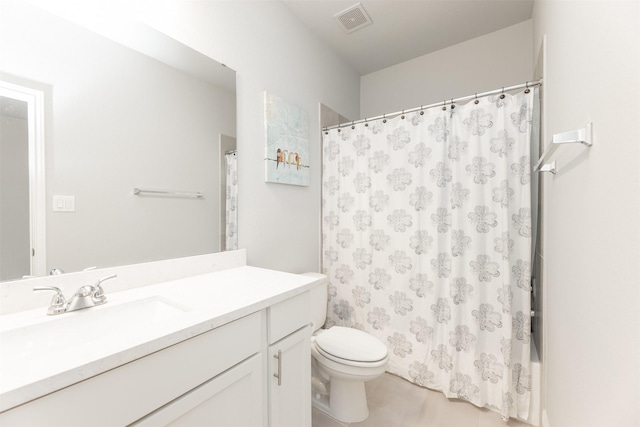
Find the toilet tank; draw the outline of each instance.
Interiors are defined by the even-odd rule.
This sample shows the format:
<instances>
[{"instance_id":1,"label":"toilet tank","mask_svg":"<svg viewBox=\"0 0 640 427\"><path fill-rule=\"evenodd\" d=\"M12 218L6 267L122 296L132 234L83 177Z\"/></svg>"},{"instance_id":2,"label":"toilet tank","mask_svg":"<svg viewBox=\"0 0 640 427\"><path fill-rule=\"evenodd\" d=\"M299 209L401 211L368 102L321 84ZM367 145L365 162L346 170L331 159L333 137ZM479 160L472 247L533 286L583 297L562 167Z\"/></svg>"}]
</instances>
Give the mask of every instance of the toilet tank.
<instances>
[{"instance_id":1,"label":"toilet tank","mask_svg":"<svg viewBox=\"0 0 640 427\"><path fill-rule=\"evenodd\" d=\"M314 332L321 328L325 324L327 309L327 297L328 281L325 275L318 273L311 273L305 273L302 275L313 277L322 280L322 284L314 288L310 291L311 307L310 306L311 316L311 322L313 323L312 330Z\"/></svg>"}]
</instances>

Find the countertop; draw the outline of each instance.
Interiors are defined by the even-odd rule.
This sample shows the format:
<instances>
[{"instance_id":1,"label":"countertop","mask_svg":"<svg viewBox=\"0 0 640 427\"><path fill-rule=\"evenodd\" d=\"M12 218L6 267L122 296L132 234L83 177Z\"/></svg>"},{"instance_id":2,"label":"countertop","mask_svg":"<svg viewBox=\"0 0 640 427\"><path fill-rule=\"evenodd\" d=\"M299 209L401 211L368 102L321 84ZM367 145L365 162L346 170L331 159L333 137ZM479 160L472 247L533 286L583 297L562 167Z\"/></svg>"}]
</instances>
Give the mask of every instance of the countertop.
<instances>
[{"instance_id":1,"label":"countertop","mask_svg":"<svg viewBox=\"0 0 640 427\"><path fill-rule=\"evenodd\" d=\"M243 266L109 294L107 285L107 304L61 315L46 316L47 306L0 317L0 334L22 334L26 327L55 326L52 339L57 340L55 350L47 350L46 343L37 342L18 355L0 341L0 412L94 376L233 321L304 292L323 282L321 278L281 272L248 266ZM89 315L94 319L105 309L104 316L110 316L131 307L130 302L151 299L168 302L169 314L160 320L141 318L125 324L105 322L105 330L88 330L82 327ZM68 348L61 344L66 340L72 343Z\"/></svg>"}]
</instances>

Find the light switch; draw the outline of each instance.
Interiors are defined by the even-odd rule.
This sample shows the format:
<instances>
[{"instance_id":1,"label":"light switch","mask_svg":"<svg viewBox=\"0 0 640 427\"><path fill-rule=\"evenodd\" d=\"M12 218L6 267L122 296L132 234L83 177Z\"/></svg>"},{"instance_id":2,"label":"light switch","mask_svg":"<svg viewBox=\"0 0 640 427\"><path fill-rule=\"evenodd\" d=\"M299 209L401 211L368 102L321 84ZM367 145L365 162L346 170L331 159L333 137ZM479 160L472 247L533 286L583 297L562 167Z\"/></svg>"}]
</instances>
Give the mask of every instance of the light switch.
<instances>
[{"instance_id":1,"label":"light switch","mask_svg":"<svg viewBox=\"0 0 640 427\"><path fill-rule=\"evenodd\" d=\"M53 195L53 212L75 212L75 196Z\"/></svg>"}]
</instances>

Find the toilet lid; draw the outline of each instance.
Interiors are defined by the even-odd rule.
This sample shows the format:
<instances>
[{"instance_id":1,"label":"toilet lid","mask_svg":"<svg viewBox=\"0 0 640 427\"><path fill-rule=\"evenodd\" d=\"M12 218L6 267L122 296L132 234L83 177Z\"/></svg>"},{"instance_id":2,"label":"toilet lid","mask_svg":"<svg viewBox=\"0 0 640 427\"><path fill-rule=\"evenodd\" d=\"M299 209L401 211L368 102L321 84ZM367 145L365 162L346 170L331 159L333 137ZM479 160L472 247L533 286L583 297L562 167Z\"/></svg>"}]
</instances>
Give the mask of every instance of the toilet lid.
<instances>
[{"instance_id":1,"label":"toilet lid","mask_svg":"<svg viewBox=\"0 0 640 427\"><path fill-rule=\"evenodd\" d=\"M315 342L318 348L326 353L342 359L363 362L376 362L384 359L387 355L387 348L382 342L373 336L357 329L338 326L334 326L316 337Z\"/></svg>"}]
</instances>

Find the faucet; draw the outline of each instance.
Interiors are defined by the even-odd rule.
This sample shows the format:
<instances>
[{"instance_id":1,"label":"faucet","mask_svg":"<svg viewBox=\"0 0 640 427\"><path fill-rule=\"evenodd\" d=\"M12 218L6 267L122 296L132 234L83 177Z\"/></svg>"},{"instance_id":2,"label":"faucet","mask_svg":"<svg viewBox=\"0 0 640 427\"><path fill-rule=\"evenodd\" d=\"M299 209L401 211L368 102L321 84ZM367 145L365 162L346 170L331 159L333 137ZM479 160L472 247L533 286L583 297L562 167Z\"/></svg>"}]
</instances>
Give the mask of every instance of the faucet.
<instances>
[{"instance_id":1,"label":"faucet","mask_svg":"<svg viewBox=\"0 0 640 427\"><path fill-rule=\"evenodd\" d=\"M48 315L55 315L87 308L106 303L107 299L102 288L101 283L110 279L116 278L118 274L114 274L100 279L93 285L86 285L79 288L68 303L63 294L59 288L52 286L38 286L34 287L34 291L48 290L56 292L52 299L47 312Z\"/></svg>"}]
</instances>

